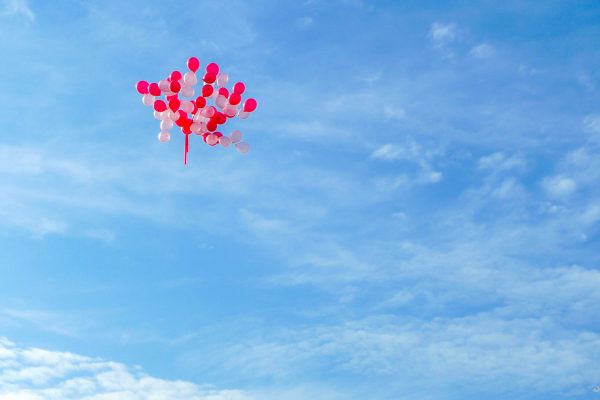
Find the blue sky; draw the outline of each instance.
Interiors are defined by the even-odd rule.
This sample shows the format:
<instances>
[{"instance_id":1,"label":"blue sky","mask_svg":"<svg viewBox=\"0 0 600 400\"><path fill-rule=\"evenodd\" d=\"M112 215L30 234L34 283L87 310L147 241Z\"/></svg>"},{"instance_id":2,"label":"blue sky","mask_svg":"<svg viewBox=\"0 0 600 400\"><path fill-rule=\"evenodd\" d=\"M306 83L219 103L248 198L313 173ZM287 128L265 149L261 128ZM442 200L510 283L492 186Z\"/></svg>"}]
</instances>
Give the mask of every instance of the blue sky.
<instances>
[{"instance_id":1,"label":"blue sky","mask_svg":"<svg viewBox=\"0 0 600 400\"><path fill-rule=\"evenodd\" d=\"M1 101L0 172L0 400L65 399L323 400L470 399L600 399L592 389L600 383L600 185L600 6L594 1L415 2L351 0L172 2L134 0L127 2L0 0ZM156 140L158 125L133 88L138 79L155 80L184 65L190 55L218 63L234 80L243 79L260 108L249 120L235 122L253 147L247 156L192 141L188 167L182 166L182 134L165 145Z\"/></svg>"}]
</instances>

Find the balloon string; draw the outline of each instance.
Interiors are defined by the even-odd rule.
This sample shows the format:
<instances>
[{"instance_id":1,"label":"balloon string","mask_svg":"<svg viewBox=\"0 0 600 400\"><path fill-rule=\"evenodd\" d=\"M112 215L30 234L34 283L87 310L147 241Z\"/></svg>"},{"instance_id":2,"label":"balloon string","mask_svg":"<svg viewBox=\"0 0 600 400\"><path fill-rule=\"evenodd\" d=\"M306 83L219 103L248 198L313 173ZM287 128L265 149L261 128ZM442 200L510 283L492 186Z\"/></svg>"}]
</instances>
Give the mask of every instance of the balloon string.
<instances>
[{"instance_id":1,"label":"balloon string","mask_svg":"<svg viewBox=\"0 0 600 400\"><path fill-rule=\"evenodd\" d=\"M185 138L184 153L184 164L187 165L187 155L189 148L189 135L187 134L185 134Z\"/></svg>"}]
</instances>

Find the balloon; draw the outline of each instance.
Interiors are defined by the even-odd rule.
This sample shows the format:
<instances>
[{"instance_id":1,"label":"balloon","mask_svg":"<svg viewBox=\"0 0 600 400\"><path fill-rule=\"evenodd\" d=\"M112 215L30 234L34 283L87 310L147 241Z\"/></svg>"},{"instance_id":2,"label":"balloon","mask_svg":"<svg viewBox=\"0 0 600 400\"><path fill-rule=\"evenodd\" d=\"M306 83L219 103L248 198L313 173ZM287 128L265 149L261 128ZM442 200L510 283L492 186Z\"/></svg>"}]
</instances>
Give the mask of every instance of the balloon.
<instances>
[{"instance_id":1,"label":"balloon","mask_svg":"<svg viewBox=\"0 0 600 400\"><path fill-rule=\"evenodd\" d=\"M216 114L215 112L215 117L218 124L223 124L225 123L227 119L225 115L226 114L220 113L222 112L217 112Z\"/></svg>"},{"instance_id":2,"label":"balloon","mask_svg":"<svg viewBox=\"0 0 600 400\"><path fill-rule=\"evenodd\" d=\"M241 141L243 136L241 131L237 130L235 130L231 133L230 138L232 143L237 143Z\"/></svg>"},{"instance_id":3,"label":"balloon","mask_svg":"<svg viewBox=\"0 0 600 400\"><path fill-rule=\"evenodd\" d=\"M144 80L140 81L136 84L136 89L138 92L138 93L143 95L149 93L149 83L146 81L142 81Z\"/></svg>"},{"instance_id":4,"label":"balloon","mask_svg":"<svg viewBox=\"0 0 600 400\"><path fill-rule=\"evenodd\" d=\"M182 101L180 106L182 110L186 112L187 113L191 113L194 109L195 106L194 105L191 101L185 100L183 101Z\"/></svg>"},{"instance_id":5,"label":"balloon","mask_svg":"<svg viewBox=\"0 0 600 400\"><path fill-rule=\"evenodd\" d=\"M181 72L177 71L173 71L170 75L169 77L171 82L175 82L180 80L181 78L182 80L182 76Z\"/></svg>"},{"instance_id":6,"label":"balloon","mask_svg":"<svg viewBox=\"0 0 600 400\"><path fill-rule=\"evenodd\" d=\"M157 83L151 83L149 86L149 93L154 96L159 96L161 95L161 91Z\"/></svg>"},{"instance_id":7,"label":"balloon","mask_svg":"<svg viewBox=\"0 0 600 400\"><path fill-rule=\"evenodd\" d=\"M235 117L238 111L236 106L230 105L226 105L223 109L223 113L227 116L225 117L231 118Z\"/></svg>"},{"instance_id":8,"label":"balloon","mask_svg":"<svg viewBox=\"0 0 600 400\"><path fill-rule=\"evenodd\" d=\"M243 106L243 111L250 113L254 111L257 107L257 103L255 99L251 98L245 100Z\"/></svg>"},{"instance_id":9,"label":"balloon","mask_svg":"<svg viewBox=\"0 0 600 400\"><path fill-rule=\"evenodd\" d=\"M167 110L167 106L165 102L164 101L159 99L154 102L154 110L160 112Z\"/></svg>"},{"instance_id":10,"label":"balloon","mask_svg":"<svg viewBox=\"0 0 600 400\"><path fill-rule=\"evenodd\" d=\"M187 61L187 66L190 71L195 72L199 69L200 65L200 62L198 58L194 57L190 57Z\"/></svg>"},{"instance_id":11,"label":"balloon","mask_svg":"<svg viewBox=\"0 0 600 400\"><path fill-rule=\"evenodd\" d=\"M170 141L170 133L167 131L160 131L158 135L158 139L159 141L164 143Z\"/></svg>"},{"instance_id":12,"label":"balloon","mask_svg":"<svg viewBox=\"0 0 600 400\"><path fill-rule=\"evenodd\" d=\"M189 86L183 86L180 92L182 96L190 98L194 96L195 92L193 87Z\"/></svg>"},{"instance_id":13,"label":"balloon","mask_svg":"<svg viewBox=\"0 0 600 400\"><path fill-rule=\"evenodd\" d=\"M250 147L248 143L244 142L240 142L235 144L236 149L239 153L244 154L248 153L250 151Z\"/></svg>"},{"instance_id":14,"label":"balloon","mask_svg":"<svg viewBox=\"0 0 600 400\"><path fill-rule=\"evenodd\" d=\"M151 106L153 105L155 101L155 97L153 95L149 94L144 94L142 97L142 103L147 106Z\"/></svg>"},{"instance_id":15,"label":"balloon","mask_svg":"<svg viewBox=\"0 0 600 400\"><path fill-rule=\"evenodd\" d=\"M216 75L213 73L206 73L203 78L204 82L208 84L211 84L215 82L216 80Z\"/></svg>"},{"instance_id":16,"label":"balloon","mask_svg":"<svg viewBox=\"0 0 600 400\"><path fill-rule=\"evenodd\" d=\"M227 147L231 144L231 140L230 138L226 136L223 136L219 138L219 142L223 147Z\"/></svg>"},{"instance_id":17,"label":"balloon","mask_svg":"<svg viewBox=\"0 0 600 400\"><path fill-rule=\"evenodd\" d=\"M206 67L206 72L209 73L213 74L216 76L219 72L219 66L215 63L209 63Z\"/></svg>"},{"instance_id":18,"label":"balloon","mask_svg":"<svg viewBox=\"0 0 600 400\"><path fill-rule=\"evenodd\" d=\"M218 136L212 133L207 136L206 141L209 145L213 146L217 143L219 139Z\"/></svg>"},{"instance_id":19,"label":"balloon","mask_svg":"<svg viewBox=\"0 0 600 400\"><path fill-rule=\"evenodd\" d=\"M241 95L242 94L243 94L245 90L245 86L242 82L239 82L235 83L233 88L233 92Z\"/></svg>"},{"instance_id":20,"label":"balloon","mask_svg":"<svg viewBox=\"0 0 600 400\"><path fill-rule=\"evenodd\" d=\"M171 119L163 119L160 124L161 131L162 130L168 130L172 128L174 123L173 122Z\"/></svg>"},{"instance_id":21,"label":"balloon","mask_svg":"<svg viewBox=\"0 0 600 400\"><path fill-rule=\"evenodd\" d=\"M223 96L227 98L228 96L229 98L229 92L227 88L223 87L222 87L218 89L218 94Z\"/></svg>"},{"instance_id":22,"label":"balloon","mask_svg":"<svg viewBox=\"0 0 600 400\"><path fill-rule=\"evenodd\" d=\"M236 105L240 104L241 100L241 95L238 93L235 92L230 95L228 100L229 104L234 105Z\"/></svg>"},{"instance_id":23,"label":"balloon","mask_svg":"<svg viewBox=\"0 0 600 400\"><path fill-rule=\"evenodd\" d=\"M229 77L228 76L226 73L219 73L216 78L217 84L219 87L223 87L227 85Z\"/></svg>"},{"instance_id":24,"label":"balloon","mask_svg":"<svg viewBox=\"0 0 600 400\"><path fill-rule=\"evenodd\" d=\"M213 116L214 115L216 111L214 107L213 106L209 106L209 107L204 108L201 113L202 116L209 118Z\"/></svg>"},{"instance_id":25,"label":"balloon","mask_svg":"<svg viewBox=\"0 0 600 400\"><path fill-rule=\"evenodd\" d=\"M158 84L160 90L164 92L170 91L170 82L166 80L160 80Z\"/></svg>"},{"instance_id":26,"label":"balloon","mask_svg":"<svg viewBox=\"0 0 600 400\"><path fill-rule=\"evenodd\" d=\"M242 141L242 133L238 130L234 130L230 136L225 136L218 130L231 119L237 117L244 120L258 107L255 99L249 98L244 101L243 94L247 91L244 82L237 82L230 88L225 87L229 81L229 75L221 71L216 63L208 63L204 75L198 75L200 61L195 57L190 57L187 61L187 68L184 72L172 71L166 78L153 83L143 80L137 82L135 86L136 91L141 95L143 104L153 107L153 115L155 119L160 121L160 132L157 137L162 143L171 140L171 129L176 125L185 136L184 147L184 163L187 164L187 157L189 150L189 138L192 133L202 137L205 142L211 146L219 144L223 147L228 147L234 144L238 152L247 153L250 148L249 144ZM198 83L201 89L196 89Z\"/></svg>"},{"instance_id":27,"label":"balloon","mask_svg":"<svg viewBox=\"0 0 600 400\"><path fill-rule=\"evenodd\" d=\"M180 117L180 114L177 112L175 112L172 110L169 111L169 116L171 120L176 122Z\"/></svg>"},{"instance_id":28,"label":"balloon","mask_svg":"<svg viewBox=\"0 0 600 400\"><path fill-rule=\"evenodd\" d=\"M215 105L216 103L217 107L222 108L227 104L227 99L226 97L222 95L218 95L215 100Z\"/></svg>"},{"instance_id":29,"label":"balloon","mask_svg":"<svg viewBox=\"0 0 600 400\"><path fill-rule=\"evenodd\" d=\"M181 103L179 99L175 97L169 100L169 107L172 111L176 112L175 111L179 110Z\"/></svg>"},{"instance_id":30,"label":"balloon","mask_svg":"<svg viewBox=\"0 0 600 400\"><path fill-rule=\"evenodd\" d=\"M213 86L207 84L202 87L202 96L205 97L210 97L213 93L214 89Z\"/></svg>"},{"instance_id":31,"label":"balloon","mask_svg":"<svg viewBox=\"0 0 600 400\"><path fill-rule=\"evenodd\" d=\"M217 129L217 122L212 119L208 121L206 125L207 130L213 132Z\"/></svg>"},{"instance_id":32,"label":"balloon","mask_svg":"<svg viewBox=\"0 0 600 400\"><path fill-rule=\"evenodd\" d=\"M183 78L185 84L189 86L193 86L193 85L197 84L197 79L196 75L192 72L188 71L190 72L186 72Z\"/></svg>"},{"instance_id":33,"label":"balloon","mask_svg":"<svg viewBox=\"0 0 600 400\"><path fill-rule=\"evenodd\" d=\"M175 93L178 93L181 89L181 84L178 82L180 81L171 81L170 86L170 90Z\"/></svg>"},{"instance_id":34,"label":"balloon","mask_svg":"<svg viewBox=\"0 0 600 400\"><path fill-rule=\"evenodd\" d=\"M204 97L200 96L196 98L196 106L200 109L204 108L206 105L206 99Z\"/></svg>"}]
</instances>

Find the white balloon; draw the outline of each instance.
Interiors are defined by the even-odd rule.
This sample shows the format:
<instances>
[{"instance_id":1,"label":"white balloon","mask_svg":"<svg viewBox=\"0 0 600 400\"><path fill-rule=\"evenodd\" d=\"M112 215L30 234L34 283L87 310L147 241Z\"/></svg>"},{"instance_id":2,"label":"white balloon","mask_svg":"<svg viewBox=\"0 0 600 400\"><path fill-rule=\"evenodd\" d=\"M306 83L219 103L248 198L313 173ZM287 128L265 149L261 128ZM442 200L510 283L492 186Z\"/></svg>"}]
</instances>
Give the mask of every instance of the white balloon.
<instances>
[{"instance_id":1,"label":"white balloon","mask_svg":"<svg viewBox=\"0 0 600 400\"><path fill-rule=\"evenodd\" d=\"M168 119L163 119L160 124L161 130L168 130L172 128L174 123L173 122L172 120Z\"/></svg>"},{"instance_id":2,"label":"white balloon","mask_svg":"<svg viewBox=\"0 0 600 400\"><path fill-rule=\"evenodd\" d=\"M175 112L171 110L169 110L169 117L172 121L176 121L178 120L180 116L179 112Z\"/></svg>"},{"instance_id":3,"label":"white balloon","mask_svg":"<svg viewBox=\"0 0 600 400\"><path fill-rule=\"evenodd\" d=\"M235 130L231 133L230 138L232 143L237 143L241 141L243 136L242 132L238 130Z\"/></svg>"},{"instance_id":4,"label":"white balloon","mask_svg":"<svg viewBox=\"0 0 600 400\"><path fill-rule=\"evenodd\" d=\"M158 135L158 139L159 141L164 143L170 141L170 133L167 131L161 131Z\"/></svg>"},{"instance_id":5,"label":"white balloon","mask_svg":"<svg viewBox=\"0 0 600 400\"><path fill-rule=\"evenodd\" d=\"M222 108L227 104L227 99L226 97L222 95L218 95L215 100L215 105L216 103L217 107Z\"/></svg>"},{"instance_id":6,"label":"white balloon","mask_svg":"<svg viewBox=\"0 0 600 400\"><path fill-rule=\"evenodd\" d=\"M231 144L231 140L230 138L226 136L223 136L219 138L219 142L223 147L227 147Z\"/></svg>"},{"instance_id":7,"label":"white balloon","mask_svg":"<svg viewBox=\"0 0 600 400\"><path fill-rule=\"evenodd\" d=\"M223 109L223 113L228 117L234 117L237 113L237 107L233 105L226 105Z\"/></svg>"},{"instance_id":8,"label":"white balloon","mask_svg":"<svg viewBox=\"0 0 600 400\"><path fill-rule=\"evenodd\" d=\"M183 111L187 113L191 113L194 109L194 106L191 101L185 100L183 101L181 101L180 107Z\"/></svg>"},{"instance_id":9,"label":"white balloon","mask_svg":"<svg viewBox=\"0 0 600 400\"><path fill-rule=\"evenodd\" d=\"M244 154L248 153L250 150L250 145L246 142L241 142L235 144L236 149L239 153Z\"/></svg>"},{"instance_id":10,"label":"white balloon","mask_svg":"<svg viewBox=\"0 0 600 400\"><path fill-rule=\"evenodd\" d=\"M163 118L163 114L162 112L154 111L153 116L154 114L154 118L158 120L162 120Z\"/></svg>"},{"instance_id":11,"label":"white balloon","mask_svg":"<svg viewBox=\"0 0 600 400\"><path fill-rule=\"evenodd\" d=\"M200 124L201 123L196 122L192 123L190 128L192 132L193 132L197 134L201 132L202 125Z\"/></svg>"},{"instance_id":12,"label":"white balloon","mask_svg":"<svg viewBox=\"0 0 600 400\"><path fill-rule=\"evenodd\" d=\"M154 104L155 98L153 95L149 94L144 94L142 97L142 103L147 106L151 106Z\"/></svg>"},{"instance_id":13,"label":"white balloon","mask_svg":"<svg viewBox=\"0 0 600 400\"><path fill-rule=\"evenodd\" d=\"M204 117L208 118L212 117L215 113L215 111L213 107L206 107L202 110L201 115Z\"/></svg>"},{"instance_id":14,"label":"white balloon","mask_svg":"<svg viewBox=\"0 0 600 400\"><path fill-rule=\"evenodd\" d=\"M228 76L226 73L219 73L216 80L217 82L217 86L219 87L223 87L227 85L229 77Z\"/></svg>"},{"instance_id":15,"label":"white balloon","mask_svg":"<svg viewBox=\"0 0 600 400\"><path fill-rule=\"evenodd\" d=\"M180 92L183 97L187 97L189 98L193 97L195 92L193 87L189 86L184 86L181 90L181 92Z\"/></svg>"},{"instance_id":16,"label":"white balloon","mask_svg":"<svg viewBox=\"0 0 600 400\"><path fill-rule=\"evenodd\" d=\"M170 91L170 84L169 82L165 80L160 80L162 81L159 81L158 85L162 92L165 92Z\"/></svg>"},{"instance_id":17,"label":"white balloon","mask_svg":"<svg viewBox=\"0 0 600 400\"><path fill-rule=\"evenodd\" d=\"M189 71L185 73L183 79L185 84L190 87L196 84L197 82L197 78L194 72Z\"/></svg>"},{"instance_id":18,"label":"white balloon","mask_svg":"<svg viewBox=\"0 0 600 400\"><path fill-rule=\"evenodd\" d=\"M219 140L218 136L211 133L206 138L206 142L210 145L215 145Z\"/></svg>"},{"instance_id":19,"label":"white balloon","mask_svg":"<svg viewBox=\"0 0 600 400\"><path fill-rule=\"evenodd\" d=\"M240 110L238 114L238 117L241 119L247 119L249 116L251 114L242 110Z\"/></svg>"}]
</instances>

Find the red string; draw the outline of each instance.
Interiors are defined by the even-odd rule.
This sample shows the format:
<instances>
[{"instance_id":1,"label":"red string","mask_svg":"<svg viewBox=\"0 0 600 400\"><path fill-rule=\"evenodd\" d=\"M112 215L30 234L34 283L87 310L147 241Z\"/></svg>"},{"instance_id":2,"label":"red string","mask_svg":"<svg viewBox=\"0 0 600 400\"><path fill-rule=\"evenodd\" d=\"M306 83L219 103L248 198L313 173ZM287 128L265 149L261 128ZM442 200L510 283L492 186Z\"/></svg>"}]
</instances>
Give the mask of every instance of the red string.
<instances>
[{"instance_id":1,"label":"red string","mask_svg":"<svg viewBox=\"0 0 600 400\"><path fill-rule=\"evenodd\" d=\"M184 164L187 165L187 155L189 148L189 135L187 134L185 134L185 138L184 153Z\"/></svg>"}]
</instances>

